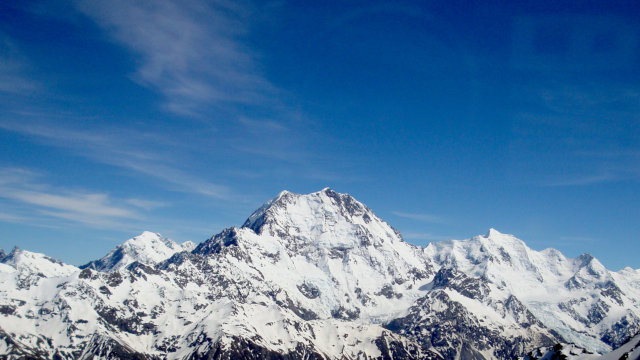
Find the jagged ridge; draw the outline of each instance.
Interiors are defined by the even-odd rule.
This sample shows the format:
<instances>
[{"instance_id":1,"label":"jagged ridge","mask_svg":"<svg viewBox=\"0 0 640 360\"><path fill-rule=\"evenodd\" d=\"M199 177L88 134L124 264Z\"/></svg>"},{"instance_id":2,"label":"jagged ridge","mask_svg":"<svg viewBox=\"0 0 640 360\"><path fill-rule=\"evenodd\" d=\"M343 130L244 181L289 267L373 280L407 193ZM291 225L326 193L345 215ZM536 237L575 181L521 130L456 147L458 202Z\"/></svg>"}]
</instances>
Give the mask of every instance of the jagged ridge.
<instances>
[{"instance_id":1,"label":"jagged ridge","mask_svg":"<svg viewBox=\"0 0 640 360\"><path fill-rule=\"evenodd\" d=\"M303 358L506 359L567 339L604 352L628 339L637 327L640 272L629 268L617 273L606 270L591 256L568 259L555 250L533 251L515 237L490 230L488 234L463 241L446 241L420 248L404 242L399 233L353 197L328 189L306 195L283 192L252 214L241 228L228 228L189 251L191 246L177 246L149 232L128 241L100 260L79 269L33 253L16 250L0 259L0 327L6 347L0 342L0 353L18 357L25 354L36 357L84 358L93 355L109 358L114 356L179 359L220 358ZM134 246L138 253L126 260L116 252L140 241L157 246Z\"/></svg>"}]
</instances>

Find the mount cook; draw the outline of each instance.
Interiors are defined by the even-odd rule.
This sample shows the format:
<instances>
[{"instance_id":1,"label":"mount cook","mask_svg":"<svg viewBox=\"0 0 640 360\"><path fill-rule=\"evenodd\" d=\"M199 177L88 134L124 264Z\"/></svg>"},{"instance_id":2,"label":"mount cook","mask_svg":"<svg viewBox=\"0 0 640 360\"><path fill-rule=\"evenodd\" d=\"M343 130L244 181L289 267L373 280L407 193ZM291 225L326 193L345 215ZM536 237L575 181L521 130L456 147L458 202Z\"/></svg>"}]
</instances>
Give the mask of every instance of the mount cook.
<instances>
[{"instance_id":1,"label":"mount cook","mask_svg":"<svg viewBox=\"0 0 640 360\"><path fill-rule=\"evenodd\" d=\"M549 358L563 346L579 358L599 359L605 353L637 359L640 327L640 270L610 271L588 253L572 260L553 249L534 251L518 238L491 229L488 234L461 241L454 240L432 243L423 248L404 242L401 234L352 197L327 188L304 196L284 191L253 213L240 228L231 227L197 245L190 243L178 244L148 231L128 241L100 259L77 268L40 254L16 248L8 254L0 251L0 359L479 359Z\"/></svg>"}]
</instances>

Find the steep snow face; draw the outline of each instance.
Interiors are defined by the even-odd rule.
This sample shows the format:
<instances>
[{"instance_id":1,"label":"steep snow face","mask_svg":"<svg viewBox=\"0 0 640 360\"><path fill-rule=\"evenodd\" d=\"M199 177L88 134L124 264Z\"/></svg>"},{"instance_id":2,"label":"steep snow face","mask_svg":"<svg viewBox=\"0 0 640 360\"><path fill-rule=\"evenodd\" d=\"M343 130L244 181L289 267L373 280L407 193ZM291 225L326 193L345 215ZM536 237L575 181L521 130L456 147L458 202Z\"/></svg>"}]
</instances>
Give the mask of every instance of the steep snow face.
<instances>
[{"instance_id":1,"label":"steep snow face","mask_svg":"<svg viewBox=\"0 0 640 360\"><path fill-rule=\"evenodd\" d=\"M80 271L77 267L65 264L59 261L44 255L14 248L12 252L5 256L0 263L0 358L4 355L15 355L33 356L35 352L25 352L25 345L11 337L18 334L34 341L32 348L36 349L39 342L43 341L41 333L52 335L50 331L61 327L63 321L55 311L67 305L59 302L55 307L48 304L60 291L59 285L71 279ZM48 316L50 320L47 327L44 320ZM8 360L14 357L8 356ZM56 314L51 317L50 313Z\"/></svg>"},{"instance_id":2,"label":"steep snow face","mask_svg":"<svg viewBox=\"0 0 640 360\"><path fill-rule=\"evenodd\" d=\"M577 344L593 352L608 352L638 330L640 309L637 299L639 286L637 273L630 269L617 273L610 272L593 256L586 254L574 259L565 258L558 250L550 249L538 252L527 247L524 242L510 235L492 229L485 235L462 241L452 240L429 244L424 250L425 255L434 261L438 266L455 268L472 276L483 278L518 297L542 323L560 333L566 340Z\"/></svg>"},{"instance_id":3,"label":"steep snow face","mask_svg":"<svg viewBox=\"0 0 640 360\"><path fill-rule=\"evenodd\" d=\"M428 282L432 275L431 266L421 253L421 249L402 240L398 232L375 215L372 211L349 195L337 193L328 188L305 196L284 191L252 214L242 227L229 229L197 247L193 254L208 255L219 252L226 247L235 247L243 262L258 269L265 280L286 290L292 299L321 318L338 318L380 323L405 313L413 300L420 296L420 287Z\"/></svg>"},{"instance_id":4,"label":"steep snow face","mask_svg":"<svg viewBox=\"0 0 640 360\"><path fill-rule=\"evenodd\" d=\"M108 254L102 258L81 266L80 268L89 268L100 271L113 271L127 266L137 261L138 262L149 265L154 265L167 259L177 252L192 250L196 245L191 242L186 242L184 247L167 238L163 237L159 234L146 231L141 234L128 240L114 249Z\"/></svg>"},{"instance_id":5,"label":"steep snow face","mask_svg":"<svg viewBox=\"0 0 640 360\"><path fill-rule=\"evenodd\" d=\"M362 237L367 236L376 242L372 245L379 245L385 242L398 242L402 241L399 233L385 222L378 218L370 209L347 194L340 194L326 187L321 191L306 195L296 194L286 191L281 192L276 198L268 202L248 218L243 227L252 229L257 234L267 234L273 236L278 236L284 239L292 239L304 242L313 242L320 246L329 248L333 247L352 248L360 245Z\"/></svg>"},{"instance_id":6,"label":"steep snow face","mask_svg":"<svg viewBox=\"0 0 640 360\"><path fill-rule=\"evenodd\" d=\"M182 251L186 251L190 252L194 250L197 245L197 244L191 241L186 241L182 243L181 242L180 246L182 249Z\"/></svg>"},{"instance_id":7,"label":"steep snow face","mask_svg":"<svg viewBox=\"0 0 640 360\"><path fill-rule=\"evenodd\" d=\"M35 253L20 249L16 247L8 254L3 257L0 261L5 266L0 266L0 271L7 273L12 273L17 272L25 275L30 274L38 277L45 278L68 276L79 269L74 266L65 264L57 260L40 253Z\"/></svg>"},{"instance_id":8,"label":"steep snow face","mask_svg":"<svg viewBox=\"0 0 640 360\"><path fill-rule=\"evenodd\" d=\"M524 300L543 301L549 298L550 293L555 293L558 287L564 287L563 283L576 273L575 261L565 258L560 252L551 249L540 252L532 250L521 240L509 234L503 234L492 228L485 236L477 236L467 240L451 240L434 243L430 243L424 250L424 254L440 266L451 267L475 277L482 277L494 283L506 287ZM532 287L538 290L543 285L544 291L530 291Z\"/></svg>"}]
</instances>

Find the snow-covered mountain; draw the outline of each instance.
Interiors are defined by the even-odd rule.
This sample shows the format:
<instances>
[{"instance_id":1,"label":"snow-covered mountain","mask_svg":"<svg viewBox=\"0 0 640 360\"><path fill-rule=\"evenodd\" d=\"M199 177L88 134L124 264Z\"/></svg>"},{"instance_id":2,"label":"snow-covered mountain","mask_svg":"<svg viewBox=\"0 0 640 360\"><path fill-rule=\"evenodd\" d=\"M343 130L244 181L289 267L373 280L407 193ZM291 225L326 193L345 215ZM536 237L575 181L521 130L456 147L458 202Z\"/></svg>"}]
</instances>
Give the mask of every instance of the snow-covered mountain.
<instances>
[{"instance_id":1,"label":"snow-covered mountain","mask_svg":"<svg viewBox=\"0 0 640 360\"><path fill-rule=\"evenodd\" d=\"M67 276L77 271L75 266L65 264L57 260L43 254L35 253L20 249L16 246L10 253L0 258L0 262L5 270L10 268L10 272L16 272L28 274L33 274L38 277L44 278L49 277Z\"/></svg>"},{"instance_id":2,"label":"snow-covered mountain","mask_svg":"<svg viewBox=\"0 0 640 360\"><path fill-rule=\"evenodd\" d=\"M113 271L127 266L135 262L139 262L148 265L154 265L169 258L173 254L184 251L191 251L196 246L194 242L188 241L182 244L178 244L171 239L163 237L159 234L146 231L141 234L128 240L115 248L105 256L100 259L92 261L84 265L80 266L81 269L88 268L101 271Z\"/></svg>"},{"instance_id":3,"label":"snow-covered mountain","mask_svg":"<svg viewBox=\"0 0 640 360\"><path fill-rule=\"evenodd\" d=\"M328 189L305 195L283 192L252 214L241 228L231 227L195 246L188 244L179 245L154 233L145 233L124 243L103 258L78 269L41 255L18 250L0 257L0 356L72 359L123 358L156 359L255 359L274 358L301 359L511 359L568 341L601 354L619 346L638 330L640 271L629 269L611 273L589 255L570 260L555 250L533 251L517 238L490 229L489 234L462 241L444 241L422 248L404 242L400 234L354 198Z\"/></svg>"},{"instance_id":4,"label":"snow-covered mountain","mask_svg":"<svg viewBox=\"0 0 640 360\"><path fill-rule=\"evenodd\" d=\"M472 277L484 279L518 298L543 324L556 331L566 340L594 352L605 352L617 347L640 330L640 286L638 272L630 269L614 272L609 271L593 256L586 254L574 259L567 258L554 248L538 252L527 247L524 242L511 235L503 234L492 228L486 235L462 241L452 240L429 244L425 249L425 255L441 267L452 267Z\"/></svg>"}]
</instances>

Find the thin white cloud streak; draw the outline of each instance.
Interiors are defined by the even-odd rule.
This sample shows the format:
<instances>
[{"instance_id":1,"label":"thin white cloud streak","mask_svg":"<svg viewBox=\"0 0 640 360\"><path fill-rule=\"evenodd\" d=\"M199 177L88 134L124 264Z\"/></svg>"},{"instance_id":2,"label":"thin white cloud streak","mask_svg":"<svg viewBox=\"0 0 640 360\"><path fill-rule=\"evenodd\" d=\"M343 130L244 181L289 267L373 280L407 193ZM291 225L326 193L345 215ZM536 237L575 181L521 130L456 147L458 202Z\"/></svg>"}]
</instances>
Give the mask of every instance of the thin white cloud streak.
<instances>
[{"instance_id":1,"label":"thin white cloud streak","mask_svg":"<svg viewBox=\"0 0 640 360\"><path fill-rule=\"evenodd\" d=\"M108 158L102 158L102 162L113 165L124 167L155 178L171 184L170 189L175 191L198 194L220 199L228 199L232 197L230 190L225 186L215 184L205 180L196 177L188 173L166 165L151 162L133 161L126 159L118 159L114 161Z\"/></svg>"},{"instance_id":2,"label":"thin white cloud streak","mask_svg":"<svg viewBox=\"0 0 640 360\"><path fill-rule=\"evenodd\" d=\"M61 188L55 188L37 181L38 176L26 170L10 168L8 169L0 169L0 198L24 205L34 214L63 219L97 228L114 228L121 229L133 220L138 220L142 218L141 214L127 206L125 201L114 200L108 194L73 191ZM3 214L2 220L14 222L38 221L36 220L12 214Z\"/></svg>"},{"instance_id":3,"label":"thin white cloud streak","mask_svg":"<svg viewBox=\"0 0 640 360\"><path fill-rule=\"evenodd\" d=\"M136 207L147 210L151 210L168 206L167 203L158 201L144 200L145 199L130 198L132 199L127 199L126 202L127 203Z\"/></svg>"},{"instance_id":4,"label":"thin white cloud streak","mask_svg":"<svg viewBox=\"0 0 640 360\"><path fill-rule=\"evenodd\" d=\"M446 220L439 216L430 214L416 213L409 213L405 212L393 211L392 213L397 216L401 217L422 222L433 223L445 223Z\"/></svg>"},{"instance_id":5,"label":"thin white cloud streak","mask_svg":"<svg viewBox=\"0 0 640 360\"><path fill-rule=\"evenodd\" d=\"M150 2L141 2L121 0L102 2L78 0L77 8L104 29L110 38L123 45L139 58L139 66L134 78L139 83L158 90L166 97L166 106L170 111L184 115L197 115L204 107L228 103L253 104L263 103L275 89L257 70L255 55L241 42L248 29L247 19L251 11L245 3L222 1L183 1L161 0Z\"/></svg>"},{"instance_id":6,"label":"thin white cloud streak","mask_svg":"<svg viewBox=\"0 0 640 360\"><path fill-rule=\"evenodd\" d=\"M628 86L611 84L607 84L605 92L601 83L569 84L563 82L548 88L539 90L538 98L547 109L557 114L570 115L584 115L587 119L595 117L610 118L611 115L628 115L632 112L636 112L640 107L640 92L634 86ZM576 126L581 122L573 122L571 118L568 122L572 126Z\"/></svg>"},{"instance_id":7,"label":"thin white cloud streak","mask_svg":"<svg viewBox=\"0 0 640 360\"><path fill-rule=\"evenodd\" d=\"M0 168L0 186L7 184L26 182L31 179L39 175L38 173L26 169L18 168Z\"/></svg>"},{"instance_id":8,"label":"thin white cloud streak","mask_svg":"<svg viewBox=\"0 0 640 360\"><path fill-rule=\"evenodd\" d=\"M625 159L618 158L610 160L612 162L604 167L608 169L598 172L581 175L560 175L555 177L549 176L544 180L538 181L535 185L543 187L563 187L586 186L617 182L632 181L636 182L640 180L640 168L637 161L633 162ZM594 162L601 162L595 159Z\"/></svg>"},{"instance_id":9,"label":"thin white cloud streak","mask_svg":"<svg viewBox=\"0 0 640 360\"><path fill-rule=\"evenodd\" d=\"M61 211L70 214L85 214L89 216L127 218L138 217L135 213L127 209L118 207L111 205L107 194L97 193L90 193L86 194L80 193L68 193L63 195L36 191L22 190L14 188L0 188L0 196L29 204Z\"/></svg>"},{"instance_id":10,"label":"thin white cloud streak","mask_svg":"<svg viewBox=\"0 0 640 360\"><path fill-rule=\"evenodd\" d=\"M270 132L285 132L289 130L285 125L279 122L267 119L252 119L245 117L239 117L238 122L244 126L250 131L259 133Z\"/></svg>"},{"instance_id":11,"label":"thin white cloud streak","mask_svg":"<svg viewBox=\"0 0 640 360\"><path fill-rule=\"evenodd\" d=\"M0 214L0 221L15 223L21 223L26 221L27 219L25 217L13 214L3 212L1 213Z\"/></svg>"},{"instance_id":12,"label":"thin white cloud streak","mask_svg":"<svg viewBox=\"0 0 640 360\"><path fill-rule=\"evenodd\" d=\"M4 34L0 33L0 92L17 95L25 95L33 92L39 90L39 85L25 74L27 70L25 65L26 61L14 45Z\"/></svg>"},{"instance_id":13,"label":"thin white cloud streak","mask_svg":"<svg viewBox=\"0 0 640 360\"><path fill-rule=\"evenodd\" d=\"M562 167L553 161L534 167L532 173L527 175L527 182L532 181L535 186L551 187L588 186L615 182L640 180L639 153L640 134L637 130L640 125L637 114L640 110L640 91L632 78L615 80L577 79L570 75L558 77L554 75L550 78L541 77L535 84L525 84L520 93L527 110L515 113L511 152L520 164L536 163L540 155L553 155L566 164ZM546 149L541 153L540 148Z\"/></svg>"},{"instance_id":14,"label":"thin white cloud streak","mask_svg":"<svg viewBox=\"0 0 640 360\"><path fill-rule=\"evenodd\" d=\"M53 219L49 217L43 216L45 214L39 214L40 216L34 216L33 211L29 216L23 215L24 209L21 211L16 211L15 213L9 212L4 212L0 213L0 222L17 224L40 227L50 229L60 229L61 225L57 219ZM2 204L4 206L8 204Z\"/></svg>"},{"instance_id":15,"label":"thin white cloud streak","mask_svg":"<svg viewBox=\"0 0 640 360\"><path fill-rule=\"evenodd\" d=\"M232 197L227 187L210 182L172 166L173 156L166 151L153 151L153 149L144 149L146 141L156 145L162 145L164 140L156 135L100 130L84 131L62 128L56 126L23 122L19 123L15 122L11 123L0 121L0 128L37 137L55 146L70 149L78 155L86 157L98 162L134 171L161 181L169 185L171 190L189 193L194 193L221 199L226 199Z\"/></svg>"},{"instance_id":16,"label":"thin white cloud streak","mask_svg":"<svg viewBox=\"0 0 640 360\"><path fill-rule=\"evenodd\" d=\"M547 187L558 187L585 186L596 185L606 183L628 181L638 181L640 178L640 156L635 152L627 152L623 151L617 152L613 151L609 151L604 154L600 154L596 152L581 154L576 155L588 158L601 169L592 171L594 172L578 175L562 175L555 178L551 177L546 181L541 181L540 186Z\"/></svg>"},{"instance_id":17,"label":"thin white cloud streak","mask_svg":"<svg viewBox=\"0 0 640 360\"><path fill-rule=\"evenodd\" d=\"M607 182L619 180L621 178L609 173L603 173L601 174L596 174L579 177L575 177L558 179L542 183L542 187L562 187L581 186L585 186L599 184Z\"/></svg>"},{"instance_id":18,"label":"thin white cloud streak","mask_svg":"<svg viewBox=\"0 0 640 360\"><path fill-rule=\"evenodd\" d=\"M40 85L27 75L28 68L27 61L12 40L0 31L0 92L17 95L26 95L38 90Z\"/></svg>"},{"instance_id":19,"label":"thin white cloud streak","mask_svg":"<svg viewBox=\"0 0 640 360\"><path fill-rule=\"evenodd\" d=\"M277 144L265 144L253 142L255 143L233 144L231 145L234 150L264 158L290 163L299 164L307 163L309 155L303 150L296 147L287 148L282 146L278 147Z\"/></svg>"},{"instance_id":20,"label":"thin white cloud streak","mask_svg":"<svg viewBox=\"0 0 640 360\"><path fill-rule=\"evenodd\" d=\"M198 119L210 122L232 122L235 128L241 127L245 129L230 146L236 150L279 161L302 163L307 153L301 149L306 145L295 141L309 134L309 129L292 127L308 121L282 100L284 92L269 82L261 72L257 54L243 43L257 11L250 3L219 1L187 1L161 0L150 2L117 0L106 3L91 1L77 0L73 2L79 18L89 17L104 31L106 37L130 51L135 68L132 76L135 81L163 95L164 106L179 115L197 115ZM116 136L61 129L62 134L53 134L26 128L19 129L54 141L65 147L80 149L79 154L112 165L119 166L161 179L180 191L198 193L217 198L229 198L229 188L203 179L183 169L184 162L177 161L173 164L159 158L155 152L141 151L143 145L135 147L122 141L115 145L106 145L107 152L101 153L97 149L110 140L118 140ZM255 119L243 113L248 105L260 108L262 117ZM44 114L43 118L53 122L52 117L68 120L75 114L59 117ZM10 127L21 127L21 123L15 122ZM38 115L21 114L36 119ZM137 142L141 139L128 137Z\"/></svg>"}]
</instances>

